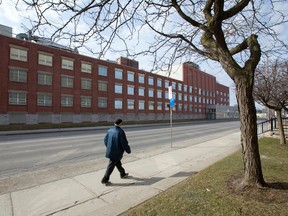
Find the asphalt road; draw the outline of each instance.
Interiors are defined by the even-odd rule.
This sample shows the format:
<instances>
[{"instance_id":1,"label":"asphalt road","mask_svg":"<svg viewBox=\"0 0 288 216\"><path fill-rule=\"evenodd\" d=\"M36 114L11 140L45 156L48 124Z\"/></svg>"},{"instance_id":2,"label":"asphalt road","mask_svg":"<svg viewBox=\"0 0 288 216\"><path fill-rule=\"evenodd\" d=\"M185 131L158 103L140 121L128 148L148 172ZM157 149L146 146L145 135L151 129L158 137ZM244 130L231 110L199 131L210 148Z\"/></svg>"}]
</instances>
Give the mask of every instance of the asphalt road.
<instances>
[{"instance_id":1,"label":"asphalt road","mask_svg":"<svg viewBox=\"0 0 288 216\"><path fill-rule=\"evenodd\" d=\"M105 147L103 143L103 139L108 127L89 130L84 130L64 132L36 133L4 136L0 136L0 194L9 191L59 179L91 171L105 168L107 164L107 159L105 159ZM198 122L173 124L172 130L169 124L153 125L123 126L132 150L132 154L124 156L123 163L158 154L171 150L173 148L180 148L221 137L233 132L239 131L240 121L200 121ZM171 130L172 132L172 143L171 140Z\"/></svg>"}]
</instances>

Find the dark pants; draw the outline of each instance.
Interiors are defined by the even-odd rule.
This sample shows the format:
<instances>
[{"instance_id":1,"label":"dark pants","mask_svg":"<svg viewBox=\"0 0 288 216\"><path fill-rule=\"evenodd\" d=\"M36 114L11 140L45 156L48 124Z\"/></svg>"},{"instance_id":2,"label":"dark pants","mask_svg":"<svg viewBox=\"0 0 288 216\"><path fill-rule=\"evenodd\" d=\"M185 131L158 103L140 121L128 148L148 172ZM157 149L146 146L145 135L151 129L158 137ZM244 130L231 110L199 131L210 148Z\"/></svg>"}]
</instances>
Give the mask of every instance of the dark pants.
<instances>
[{"instance_id":1,"label":"dark pants","mask_svg":"<svg viewBox=\"0 0 288 216\"><path fill-rule=\"evenodd\" d=\"M116 165L116 167L120 173L120 175L121 177L125 175L125 171L120 160L119 161L115 161L110 159L109 163L106 170L105 174L102 180L102 182L105 181L103 182L108 182L110 178L110 176L112 173L115 167Z\"/></svg>"}]
</instances>

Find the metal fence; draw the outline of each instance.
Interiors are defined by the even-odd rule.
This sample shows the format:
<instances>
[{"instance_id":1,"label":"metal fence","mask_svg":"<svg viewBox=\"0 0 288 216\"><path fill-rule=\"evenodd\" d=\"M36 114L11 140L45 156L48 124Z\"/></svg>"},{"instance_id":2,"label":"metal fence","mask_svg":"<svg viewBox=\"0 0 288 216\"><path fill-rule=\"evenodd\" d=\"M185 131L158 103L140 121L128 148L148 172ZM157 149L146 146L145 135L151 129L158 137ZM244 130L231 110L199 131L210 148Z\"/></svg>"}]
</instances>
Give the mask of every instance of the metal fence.
<instances>
[{"instance_id":1,"label":"metal fence","mask_svg":"<svg viewBox=\"0 0 288 216\"><path fill-rule=\"evenodd\" d=\"M278 126L278 122L277 118L271 118L271 119L258 123L257 124L257 133L258 135L264 133L271 131L272 132L279 129ZM285 133L287 130L288 132L288 118L283 118L282 121L283 119L283 125Z\"/></svg>"}]
</instances>

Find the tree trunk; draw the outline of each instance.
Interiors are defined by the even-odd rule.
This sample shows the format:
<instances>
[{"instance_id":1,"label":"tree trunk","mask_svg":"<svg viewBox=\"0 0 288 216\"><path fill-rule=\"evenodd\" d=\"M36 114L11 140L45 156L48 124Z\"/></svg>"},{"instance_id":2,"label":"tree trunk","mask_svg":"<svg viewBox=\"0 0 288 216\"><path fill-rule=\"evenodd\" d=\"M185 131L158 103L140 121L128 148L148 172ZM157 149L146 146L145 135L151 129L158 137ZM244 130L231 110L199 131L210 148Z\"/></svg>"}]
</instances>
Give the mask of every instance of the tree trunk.
<instances>
[{"instance_id":1,"label":"tree trunk","mask_svg":"<svg viewBox=\"0 0 288 216\"><path fill-rule=\"evenodd\" d=\"M247 186L255 186L264 187L265 183L263 176L260 157L259 151L257 131L257 125L256 110L254 100L252 95L253 81L247 80L247 77L243 77L234 80L237 92L236 90L236 95L238 103L238 107L240 116L241 144L242 148L242 153L244 165L244 177L242 180L240 187L244 188Z\"/></svg>"},{"instance_id":2,"label":"tree trunk","mask_svg":"<svg viewBox=\"0 0 288 216\"><path fill-rule=\"evenodd\" d=\"M282 145L286 144L286 140L283 126L282 118L281 114L281 110L274 110L276 111L276 115L278 122L279 134L280 144Z\"/></svg>"}]
</instances>

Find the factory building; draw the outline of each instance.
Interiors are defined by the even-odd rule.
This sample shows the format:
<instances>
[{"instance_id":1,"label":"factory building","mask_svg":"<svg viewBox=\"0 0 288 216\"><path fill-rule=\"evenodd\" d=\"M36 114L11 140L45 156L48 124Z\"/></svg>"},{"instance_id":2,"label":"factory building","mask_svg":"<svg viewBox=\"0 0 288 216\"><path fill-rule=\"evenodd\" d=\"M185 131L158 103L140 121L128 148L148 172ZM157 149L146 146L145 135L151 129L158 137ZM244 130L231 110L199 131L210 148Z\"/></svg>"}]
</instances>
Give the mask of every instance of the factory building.
<instances>
[{"instance_id":1,"label":"factory building","mask_svg":"<svg viewBox=\"0 0 288 216\"><path fill-rule=\"evenodd\" d=\"M170 115L168 93L168 87L172 86L173 97L175 101L175 107L173 107L173 119L215 119L215 109L216 105L229 106L229 88L218 83L215 77L200 70L199 66L191 62L182 63L179 67L177 73L169 74L157 71L149 72L139 69L139 62L125 57L120 57L115 61L102 60L79 54L77 50L53 42L48 39L22 33L13 37L12 28L0 25L0 125L22 124L58 123L71 122L75 123L88 122L110 122L119 116L127 121L168 120Z\"/></svg>"}]
</instances>

